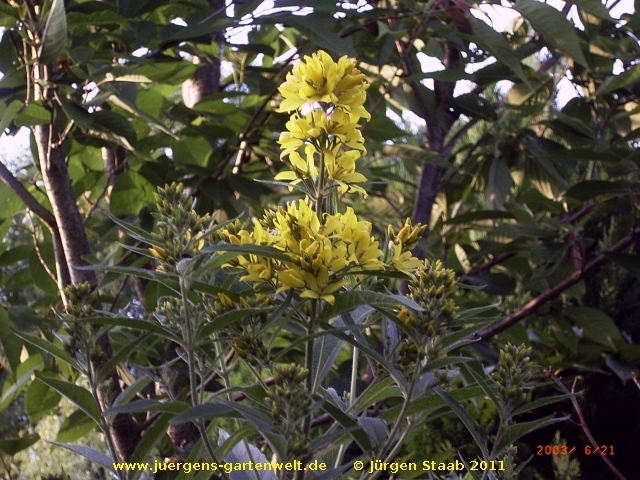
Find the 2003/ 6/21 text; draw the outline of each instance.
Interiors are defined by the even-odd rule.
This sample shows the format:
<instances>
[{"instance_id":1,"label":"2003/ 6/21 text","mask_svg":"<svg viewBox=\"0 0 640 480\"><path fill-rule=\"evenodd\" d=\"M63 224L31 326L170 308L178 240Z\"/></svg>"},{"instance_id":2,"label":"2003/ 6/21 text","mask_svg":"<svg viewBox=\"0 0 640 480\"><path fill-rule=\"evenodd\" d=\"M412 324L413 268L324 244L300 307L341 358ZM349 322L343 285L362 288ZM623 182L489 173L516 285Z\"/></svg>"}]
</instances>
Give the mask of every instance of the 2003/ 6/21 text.
<instances>
[{"instance_id":1,"label":"2003/ 6/21 text","mask_svg":"<svg viewBox=\"0 0 640 480\"><path fill-rule=\"evenodd\" d=\"M573 453L576 451L576 447L569 447L565 445L538 445L537 448L536 455L540 456L559 455L568 455ZM583 450L586 455L598 454L604 456L613 456L615 453L613 445L604 445L595 447L588 445L586 445Z\"/></svg>"}]
</instances>

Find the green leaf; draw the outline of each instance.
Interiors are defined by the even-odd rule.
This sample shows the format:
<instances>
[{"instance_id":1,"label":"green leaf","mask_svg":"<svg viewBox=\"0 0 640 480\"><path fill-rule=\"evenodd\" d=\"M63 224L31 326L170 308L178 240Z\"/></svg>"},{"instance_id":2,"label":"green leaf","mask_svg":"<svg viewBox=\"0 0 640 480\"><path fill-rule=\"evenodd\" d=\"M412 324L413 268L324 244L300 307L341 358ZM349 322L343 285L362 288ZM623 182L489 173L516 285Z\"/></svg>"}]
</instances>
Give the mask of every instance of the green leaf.
<instances>
[{"instance_id":1,"label":"green leaf","mask_svg":"<svg viewBox=\"0 0 640 480\"><path fill-rule=\"evenodd\" d=\"M619 183L601 180L585 180L574 185L566 191L564 195L582 201L590 200L602 195L615 195L615 196L626 193L627 189Z\"/></svg>"},{"instance_id":2,"label":"green leaf","mask_svg":"<svg viewBox=\"0 0 640 480\"><path fill-rule=\"evenodd\" d=\"M207 167L209 156L211 155L212 149L211 144L204 138L184 138L183 138L174 142L172 146L172 159L178 164L183 165L196 165L202 167Z\"/></svg>"},{"instance_id":3,"label":"green leaf","mask_svg":"<svg viewBox=\"0 0 640 480\"><path fill-rule=\"evenodd\" d=\"M96 430L97 424L81 410L76 410L68 417L63 421L58 430L56 441L61 442L74 442L91 432Z\"/></svg>"},{"instance_id":4,"label":"green leaf","mask_svg":"<svg viewBox=\"0 0 640 480\"><path fill-rule=\"evenodd\" d=\"M450 102L450 105L458 112L469 117L483 119L489 121L494 121L497 115L494 107L488 100L475 93L466 93L453 98Z\"/></svg>"},{"instance_id":5,"label":"green leaf","mask_svg":"<svg viewBox=\"0 0 640 480\"><path fill-rule=\"evenodd\" d=\"M110 416L122 413L149 412L153 412L157 411L161 412L179 414L190 408L188 403L180 401L161 402L156 400L149 399L147 400L139 400L116 406L104 411L102 415Z\"/></svg>"},{"instance_id":6,"label":"green leaf","mask_svg":"<svg viewBox=\"0 0 640 480\"><path fill-rule=\"evenodd\" d=\"M100 372L98 378L98 383L102 382L109 374L137 348L144 339L144 337L138 337L117 351L113 355L105 364L100 367Z\"/></svg>"},{"instance_id":7,"label":"green leaf","mask_svg":"<svg viewBox=\"0 0 640 480\"><path fill-rule=\"evenodd\" d=\"M64 4L64 0L53 0L51 7L45 26L43 36L43 41L39 53L39 59L42 64L47 64L55 60L62 52L66 46L67 36L67 25L65 8Z\"/></svg>"},{"instance_id":8,"label":"green leaf","mask_svg":"<svg viewBox=\"0 0 640 480\"><path fill-rule=\"evenodd\" d=\"M233 21L227 17L223 16L212 19L203 23L195 23L185 26L170 24L166 26L160 34L160 38L164 42L181 41L206 36L225 31L229 27L233 25Z\"/></svg>"},{"instance_id":9,"label":"green leaf","mask_svg":"<svg viewBox=\"0 0 640 480\"><path fill-rule=\"evenodd\" d=\"M475 421L459 402L445 391L438 387L434 387L434 392L447 403L464 424L483 454L484 458L488 458L487 441L477 430Z\"/></svg>"},{"instance_id":10,"label":"green leaf","mask_svg":"<svg viewBox=\"0 0 640 480\"><path fill-rule=\"evenodd\" d=\"M512 180L509 168L503 160L495 156L491 163L489 175L489 179L485 192L487 207L492 210L502 210L512 184Z\"/></svg>"},{"instance_id":11,"label":"green leaf","mask_svg":"<svg viewBox=\"0 0 640 480\"><path fill-rule=\"evenodd\" d=\"M156 189L152 184L141 175L133 171L127 171L118 175L113 189L111 193L109 206L111 214L116 215L130 215L137 214L144 207L152 205L155 203L153 195Z\"/></svg>"},{"instance_id":12,"label":"green leaf","mask_svg":"<svg viewBox=\"0 0 640 480\"><path fill-rule=\"evenodd\" d=\"M148 373L144 375L137 379L120 393L113 403L111 407L116 407L122 404L129 402L138 395L139 392L149 384L152 380L152 376Z\"/></svg>"},{"instance_id":13,"label":"green leaf","mask_svg":"<svg viewBox=\"0 0 640 480\"><path fill-rule=\"evenodd\" d=\"M23 343L16 338L11 329L15 328L9 317L5 308L0 307L0 346L1 346L9 367L11 374L14 374L20 364L20 359Z\"/></svg>"},{"instance_id":14,"label":"green leaf","mask_svg":"<svg viewBox=\"0 0 640 480\"><path fill-rule=\"evenodd\" d=\"M29 272L35 286L44 292L56 296L59 294L57 284L51 277L42 264L38 253L34 249L29 260ZM54 268L55 263L53 261L48 264L50 268ZM41 244L39 248L43 251L45 246ZM53 247L50 243L48 246Z\"/></svg>"},{"instance_id":15,"label":"green leaf","mask_svg":"<svg viewBox=\"0 0 640 480\"><path fill-rule=\"evenodd\" d=\"M244 318L254 315L259 315L265 311L264 309L236 309L238 310L233 310L217 315L213 321L206 324L202 327L198 334L198 340L210 341L208 338L211 334L223 328Z\"/></svg>"},{"instance_id":16,"label":"green leaf","mask_svg":"<svg viewBox=\"0 0 640 480\"><path fill-rule=\"evenodd\" d=\"M248 244L244 245L240 245L224 243L220 243L215 245L202 249L201 253L228 252L238 252L249 255L250 254L258 255L283 261L290 261L290 256L287 254L279 250L269 246L251 245Z\"/></svg>"},{"instance_id":17,"label":"green leaf","mask_svg":"<svg viewBox=\"0 0 640 480\"><path fill-rule=\"evenodd\" d=\"M563 401L577 395L576 393L571 393L569 394L564 394L544 397L531 402L528 402L520 407L519 407L513 411L513 415L517 415L528 412L540 407L548 405L554 403Z\"/></svg>"},{"instance_id":18,"label":"green leaf","mask_svg":"<svg viewBox=\"0 0 640 480\"><path fill-rule=\"evenodd\" d=\"M24 401L24 405L31 423L35 424L52 410L58 406L61 396L56 390L36 379L26 390Z\"/></svg>"},{"instance_id":19,"label":"green leaf","mask_svg":"<svg viewBox=\"0 0 640 480\"><path fill-rule=\"evenodd\" d=\"M10 377L5 381L2 392L2 396L0 399L0 412L4 409L14 400L16 396L24 390L31 380L34 372L43 368L44 364L42 357L39 353L35 355L32 355L18 366L14 374L15 380Z\"/></svg>"},{"instance_id":20,"label":"green leaf","mask_svg":"<svg viewBox=\"0 0 640 480\"><path fill-rule=\"evenodd\" d=\"M514 215L508 212L492 210L483 210L477 211L468 212L458 215L446 221L445 224L459 224L472 223L476 221L486 220L515 219Z\"/></svg>"},{"instance_id":21,"label":"green leaf","mask_svg":"<svg viewBox=\"0 0 640 480\"><path fill-rule=\"evenodd\" d=\"M29 127L35 125L49 124L52 120L52 113L40 103L33 102L28 105L18 114L14 120L14 124L19 127Z\"/></svg>"},{"instance_id":22,"label":"green leaf","mask_svg":"<svg viewBox=\"0 0 640 480\"><path fill-rule=\"evenodd\" d=\"M580 47L580 39L577 34L573 25L562 13L550 5L534 0L521 0L514 4L514 8L524 16L552 47L556 48L570 57L583 66L588 68L589 66Z\"/></svg>"},{"instance_id":23,"label":"green leaf","mask_svg":"<svg viewBox=\"0 0 640 480\"><path fill-rule=\"evenodd\" d=\"M321 404L320 409L323 410L331 416L343 429L348 430L353 438L364 451L370 451L372 448L369 437L363 429L353 427L357 427L357 423L349 415L342 411L342 409L337 406L331 401L326 401Z\"/></svg>"},{"instance_id":24,"label":"green leaf","mask_svg":"<svg viewBox=\"0 0 640 480\"><path fill-rule=\"evenodd\" d=\"M372 405L389 398L398 397L402 398L403 394L400 388L396 385L391 377L389 377L381 381L374 383L371 387L367 388L363 394L358 397L355 403L350 410L356 415Z\"/></svg>"},{"instance_id":25,"label":"green leaf","mask_svg":"<svg viewBox=\"0 0 640 480\"><path fill-rule=\"evenodd\" d=\"M174 425L190 422L203 417L212 418L222 417L235 418L243 418L253 425L260 431L264 433L271 433L271 419L255 408L232 402L221 400L219 401L202 404L192 407L173 418L170 423Z\"/></svg>"},{"instance_id":26,"label":"green leaf","mask_svg":"<svg viewBox=\"0 0 640 480\"><path fill-rule=\"evenodd\" d=\"M1 452L11 457L17 453L29 447L37 442L40 438L39 434L33 433L34 434L29 434L17 439L0 440L0 452Z\"/></svg>"},{"instance_id":27,"label":"green leaf","mask_svg":"<svg viewBox=\"0 0 640 480\"><path fill-rule=\"evenodd\" d=\"M9 105L5 106L0 114L0 135L2 135L9 126L16 116L22 107L23 103L18 100L14 100L9 103Z\"/></svg>"},{"instance_id":28,"label":"green leaf","mask_svg":"<svg viewBox=\"0 0 640 480\"><path fill-rule=\"evenodd\" d=\"M474 40L478 45L487 50L495 57L497 61L511 69L524 84L528 83L528 79L521 65L520 60L503 34L500 33L480 19L475 19L469 16L468 19L472 20L472 28L475 36Z\"/></svg>"},{"instance_id":29,"label":"green leaf","mask_svg":"<svg viewBox=\"0 0 640 480\"><path fill-rule=\"evenodd\" d=\"M634 364L614 359L610 355L605 359L605 363L621 380L624 383L638 375L638 368Z\"/></svg>"},{"instance_id":30,"label":"green leaf","mask_svg":"<svg viewBox=\"0 0 640 480\"><path fill-rule=\"evenodd\" d=\"M497 438L492 450L491 458L497 458L505 448L512 444L525 435L538 429L561 422L567 421L571 416L560 417L558 418L551 416L549 416L544 418L528 422L517 423L509 427Z\"/></svg>"},{"instance_id":31,"label":"green leaf","mask_svg":"<svg viewBox=\"0 0 640 480\"><path fill-rule=\"evenodd\" d=\"M136 149L132 146L136 144L137 138L136 131L128 120L124 117L112 111L106 110L101 110L92 114L93 120L93 127L99 131L91 130L94 135L101 132L107 135L100 138L112 139L121 144L127 149L133 151Z\"/></svg>"},{"instance_id":32,"label":"green leaf","mask_svg":"<svg viewBox=\"0 0 640 480\"><path fill-rule=\"evenodd\" d=\"M148 460L151 452L159 441L166 436L166 430L173 415L166 413L160 415L151 425L146 431L144 435L136 447L136 449L130 459L131 462L144 462Z\"/></svg>"},{"instance_id":33,"label":"green leaf","mask_svg":"<svg viewBox=\"0 0 640 480\"><path fill-rule=\"evenodd\" d=\"M572 0L568 2L575 5L581 9L586 11L604 20L614 21L609 12L601 0Z\"/></svg>"},{"instance_id":34,"label":"green leaf","mask_svg":"<svg viewBox=\"0 0 640 480\"><path fill-rule=\"evenodd\" d=\"M336 19L332 15L316 12L305 16L299 16L289 15L281 22L294 28L316 45L324 49L339 55L347 55L355 57L356 53L352 44L351 37L342 38L336 33L332 31L336 23Z\"/></svg>"},{"instance_id":35,"label":"green leaf","mask_svg":"<svg viewBox=\"0 0 640 480\"><path fill-rule=\"evenodd\" d=\"M514 109L523 114L534 114L544 108L551 96L553 84L551 78L546 78L542 80L531 80L528 84L520 83L514 84L506 95L505 101L508 107Z\"/></svg>"},{"instance_id":36,"label":"green leaf","mask_svg":"<svg viewBox=\"0 0 640 480\"><path fill-rule=\"evenodd\" d=\"M67 99L64 95L60 94L56 90L55 97L64 112L81 130L84 134L93 125L93 119L90 113L83 108L83 107L72 100Z\"/></svg>"},{"instance_id":37,"label":"green leaf","mask_svg":"<svg viewBox=\"0 0 640 480\"><path fill-rule=\"evenodd\" d=\"M354 290L342 292L335 295L335 301L334 305L327 304L324 308L321 313L320 319L328 321L341 314L349 312L360 306L365 305L381 307L397 308L404 305L414 310L421 311L422 309L419 305L407 298L397 295L391 295L372 291Z\"/></svg>"},{"instance_id":38,"label":"green leaf","mask_svg":"<svg viewBox=\"0 0 640 480\"><path fill-rule=\"evenodd\" d=\"M461 366L461 371L467 376L471 376L485 393L492 401L496 407L499 403L495 393L495 386L489 384L489 378L481 364L475 361L473 364L469 363Z\"/></svg>"},{"instance_id":39,"label":"green leaf","mask_svg":"<svg viewBox=\"0 0 640 480\"><path fill-rule=\"evenodd\" d=\"M640 65L634 65L632 67L617 75L612 75L606 78L605 80L595 92L594 96L598 97L607 94L631 84L634 83L640 79Z\"/></svg>"},{"instance_id":40,"label":"green leaf","mask_svg":"<svg viewBox=\"0 0 640 480\"><path fill-rule=\"evenodd\" d=\"M81 370L80 366L74 358L64 350L53 343L39 337L21 332L14 331L14 334L25 341L37 347L70 365L77 370Z\"/></svg>"},{"instance_id":41,"label":"green leaf","mask_svg":"<svg viewBox=\"0 0 640 480\"><path fill-rule=\"evenodd\" d=\"M177 140L178 138L174 133L157 120L139 109L135 104L120 97L114 94L107 99L113 104L121 108L131 114L137 117L156 129Z\"/></svg>"},{"instance_id":42,"label":"green leaf","mask_svg":"<svg viewBox=\"0 0 640 480\"><path fill-rule=\"evenodd\" d=\"M36 374L36 378L57 391L81 409L91 418L100 425L101 423L101 413L100 408L96 401L88 390L72 383Z\"/></svg>"},{"instance_id":43,"label":"green leaf","mask_svg":"<svg viewBox=\"0 0 640 480\"><path fill-rule=\"evenodd\" d=\"M565 313L578 327L582 329L582 337L590 340L601 345L615 349L617 344L623 340L620 332L614 321L605 313L599 310L587 307L571 307L565 309Z\"/></svg>"},{"instance_id":44,"label":"green leaf","mask_svg":"<svg viewBox=\"0 0 640 480\"><path fill-rule=\"evenodd\" d=\"M58 442L48 442L50 443L66 449L78 454L97 464L102 466L110 472L115 474L113 467L114 459L100 452L85 446L81 446Z\"/></svg>"}]
</instances>

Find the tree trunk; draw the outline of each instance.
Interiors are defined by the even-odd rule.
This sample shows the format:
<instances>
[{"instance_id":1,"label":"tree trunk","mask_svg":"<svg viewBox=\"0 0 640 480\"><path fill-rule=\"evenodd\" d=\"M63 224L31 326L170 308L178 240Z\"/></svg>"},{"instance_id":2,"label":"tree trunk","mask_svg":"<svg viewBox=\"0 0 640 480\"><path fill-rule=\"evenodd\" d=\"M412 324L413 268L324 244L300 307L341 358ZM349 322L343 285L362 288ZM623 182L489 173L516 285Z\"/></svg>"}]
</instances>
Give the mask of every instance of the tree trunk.
<instances>
[{"instance_id":1,"label":"tree trunk","mask_svg":"<svg viewBox=\"0 0 640 480\"><path fill-rule=\"evenodd\" d=\"M33 132L37 148L41 172L48 198L51 204L67 266L71 283L75 285L87 282L94 288L97 284L97 279L94 271L75 268L89 265L82 257L90 253L90 247L68 173L66 162L66 154L59 141L61 137L61 109L49 90L36 87L34 94L35 100L44 100L52 105L52 121L48 124L33 126ZM110 428L115 445L121 460L127 461L133 453L140 438L141 429L133 420L130 415L120 414L113 418ZM110 407L106 398L116 398L121 392L120 381L115 370L110 373L105 383L109 385L110 391L106 392L98 387L98 400L103 411ZM104 333L96 340L104 355L105 363L111 358L113 353L108 335ZM49 66L39 66L34 69L36 73L46 84L49 76Z\"/></svg>"}]
</instances>

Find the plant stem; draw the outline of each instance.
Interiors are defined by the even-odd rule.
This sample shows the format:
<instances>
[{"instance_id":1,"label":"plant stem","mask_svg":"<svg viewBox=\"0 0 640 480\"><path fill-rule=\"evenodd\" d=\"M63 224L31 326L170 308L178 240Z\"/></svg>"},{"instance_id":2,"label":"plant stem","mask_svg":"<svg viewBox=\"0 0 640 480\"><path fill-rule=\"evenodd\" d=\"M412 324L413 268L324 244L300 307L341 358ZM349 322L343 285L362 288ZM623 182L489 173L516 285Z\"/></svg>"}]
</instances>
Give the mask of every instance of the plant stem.
<instances>
[{"instance_id":1,"label":"plant stem","mask_svg":"<svg viewBox=\"0 0 640 480\"><path fill-rule=\"evenodd\" d=\"M183 334L185 342L184 347L187 353L187 359L189 375L191 400L193 408L200 404L197 387L195 364L195 348L196 326L191 317L189 307L187 279L181 275L179 279L180 289L184 310L184 323ZM220 463L217 458L208 436L206 428L202 419L197 419L194 423L197 427L206 450L213 462ZM227 474L221 470L222 479L229 480Z\"/></svg>"}]
</instances>

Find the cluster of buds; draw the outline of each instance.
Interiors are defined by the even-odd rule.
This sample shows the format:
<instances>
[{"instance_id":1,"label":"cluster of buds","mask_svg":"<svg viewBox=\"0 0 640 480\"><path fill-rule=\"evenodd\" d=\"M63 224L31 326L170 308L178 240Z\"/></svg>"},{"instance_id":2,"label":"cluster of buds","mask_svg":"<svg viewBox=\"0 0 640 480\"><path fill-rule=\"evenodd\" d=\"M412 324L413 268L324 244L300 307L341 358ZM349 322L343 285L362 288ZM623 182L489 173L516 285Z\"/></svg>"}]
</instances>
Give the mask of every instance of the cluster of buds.
<instances>
[{"instance_id":1,"label":"cluster of buds","mask_svg":"<svg viewBox=\"0 0 640 480\"><path fill-rule=\"evenodd\" d=\"M89 317L93 315L93 308L91 304L93 300L92 290L91 285L87 282L76 285L69 285L63 288L63 293L67 299L66 314L71 318L77 319Z\"/></svg>"},{"instance_id":2,"label":"cluster of buds","mask_svg":"<svg viewBox=\"0 0 640 480\"><path fill-rule=\"evenodd\" d=\"M91 331L91 327L86 323L75 321L69 321L66 325L69 335L69 341L64 347L66 351L70 354L82 365L88 369L88 363L89 361L97 365L101 365L108 360L107 356L101 347L93 341L93 335ZM76 285L69 285L62 290L67 300L65 316L68 320L77 320L90 317L94 314L93 304L94 298L91 286L88 282Z\"/></svg>"},{"instance_id":3,"label":"cluster of buds","mask_svg":"<svg viewBox=\"0 0 640 480\"><path fill-rule=\"evenodd\" d=\"M269 353L261 338L248 329L242 331L242 335L234 338L233 341L233 347L236 353L250 364L256 366L265 366L269 365L270 361Z\"/></svg>"},{"instance_id":4,"label":"cluster of buds","mask_svg":"<svg viewBox=\"0 0 640 480\"><path fill-rule=\"evenodd\" d=\"M498 367L492 374L497 387L498 393L503 402L508 405L516 406L525 401L527 392L530 388L529 383L532 377L536 373L537 368L530 359L531 352L531 348L523 345L516 346L508 343L500 352Z\"/></svg>"},{"instance_id":5,"label":"cluster of buds","mask_svg":"<svg viewBox=\"0 0 640 480\"><path fill-rule=\"evenodd\" d=\"M184 323L185 313L183 302L177 297L170 296L159 299L154 315L160 324L172 330L180 331Z\"/></svg>"},{"instance_id":6,"label":"cluster of buds","mask_svg":"<svg viewBox=\"0 0 640 480\"><path fill-rule=\"evenodd\" d=\"M273 369L274 389L267 392L267 398L271 408L271 416L274 421L275 428L280 432L287 442L289 453L293 458L306 456L310 451L310 443L302 425L303 419L312 411L312 400L309 392L305 384L309 372L306 368L293 364L288 365L276 365Z\"/></svg>"},{"instance_id":7,"label":"cluster of buds","mask_svg":"<svg viewBox=\"0 0 640 480\"><path fill-rule=\"evenodd\" d=\"M150 248L151 254L159 260L159 271L174 271L178 262L186 257L193 256L205 246L205 236L207 227L211 219L209 215L200 216L193 209L193 198L188 196L182 185L174 183L159 189L155 196L157 213L153 213L157 220L158 231L151 234L157 244Z\"/></svg>"},{"instance_id":8,"label":"cluster of buds","mask_svg":"<svg viewBox=\"0 0 640 480\"><path fill-rule=\"evenodd\" d=\"M400 351L400 364L415 363L416 359L430 359L437 358L440 354L442 349L441 338L448 330L448 325L455 317L458 308L452 298L457 290L454 270L445 269L439 260L432 265L428 260L424 260L420 266L415 270L409 283L409 296L424 310L420 311L412 311L405 307L401 308L397 317L415 332L415 336L404 341Z\"/></svg>"},{"instance_id":9,"label":"cluster of buds","mask_svg":"<svg viewBox=\"0 0 640 480\"><path fill-rule=\"evenodd\" d=\"M439 259L432 265L428 260L424 260L421 266L415 271L415 275L409 284L409 297L418 303L423 310L419 312L411 312L404 307L398 315L402 321L423 335L428 336L438 335L445 332L447 323L454 319L458 308L452 298L457 290L454 271L443 267L442 263Z\"/></svg>"}]
</instances>

